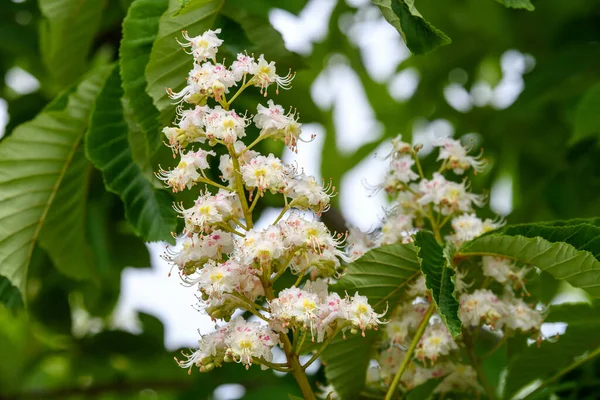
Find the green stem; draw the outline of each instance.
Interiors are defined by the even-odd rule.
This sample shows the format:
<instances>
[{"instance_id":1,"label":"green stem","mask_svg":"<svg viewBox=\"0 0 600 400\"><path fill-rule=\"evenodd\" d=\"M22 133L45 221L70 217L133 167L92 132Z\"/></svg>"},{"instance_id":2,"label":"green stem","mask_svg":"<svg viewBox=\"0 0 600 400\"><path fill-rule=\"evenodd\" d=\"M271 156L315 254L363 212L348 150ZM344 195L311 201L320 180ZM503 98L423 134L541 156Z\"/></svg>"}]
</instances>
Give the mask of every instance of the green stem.
<instances>
[{"instance_id":1,"label":"green stem","mask_svg":"<svg viewBox=\"0 0 600 400\"><path fill-rule=\"evenodd\" d=\"M243 213L246 221L246 225L248 229L252 229L253 225L252 215L249 209L243 184L241 178L241 171L239 162L238 157L233 148L228 146L227 148L230 154L232 161L234 169L235 185L235 189L240 199L241 204Z\"/></svg>"},{"instance_id":2,"label":"green stem","mask_svg":"<svg viewBox=\"0 0 600 400\"><path fill-rule=\"evenodd\" d=\"M269 362L261 358L262 359L253 359L253 362L260 365L264 365L274 370L281 372L290 372L289 368L280 364L277 364Z\"/></svg>"},{"instance_id":3,"label":"green stem","mask_svg":"<svg viewBox=\"0 0 600 400\"><path fill-rule=\"evenodd\" d=\"M385 400L391 400L393 397L400 382L402 376L412 359L412 357L421 338L435 309L434 303L432 302L424 316L424 317L419 326L403 360L391 384L385 397Z\"/></svg>"},{"instance_id":4,"label":"green stem","mask_svg":"<svg viewBox=\"0 0 600 400\"><path fill-rule=\"evenodd\" d=\"M495 398L495 393L493 387L489 383L486 376L479 359L475 351L473 338L468 330L463 329L463 340L466 346L469 359L472 365L476 371L478 379L484 388L489 399L494 400Z\"/></svg>"},{"instance_id":5,"label":"green stem","mask_svg":"<svg viewBox=\"0 0 600 400\"><path fill-rule=\"evenodd\" d=\"M250 204L249 212L252 212L256 206L258 201L261 196L257 189L255 196L255 197L251 205Z\"/></svg>"},{"instance_id":6,"label":"green stem","mask_svg":"<svg viewBox=\"0 0 600 400\"><path fill-rule=\"evenodd\" d=\"M280 333L280 339L283 345L290 371L294 377L302 393L305 400L316 400L316 398L305 373L299 361L299 356L294 353L293 347L287 335Z\"/></svg>"},{"instance_id":7,"label":"green stem","mask_svg":"<svg viewBox=\"0 0 600 400\"><path fill-rule=\"evenodd\" d=\"M248 87L253 83L253 78L246 82L248 83L243 84L233 96L232 98L225 102L224 107L227 111L228 110L230 106L237 97ZM244 75L244 79L245 81L245 77Z\"/></svg>"},{"instance_id":8,"label":"green stem","mask_svg":"<svg viewBox=\"0 0 600 400\"><path fill-rule=\"evenodd\" d=\"M340 331L342 327L340 326L323 342L321 346L313 356L302 366L303 370L306 370L313 362L317 360L317 359L331 342L337 335Z\"/></svg>"}]
</instances>

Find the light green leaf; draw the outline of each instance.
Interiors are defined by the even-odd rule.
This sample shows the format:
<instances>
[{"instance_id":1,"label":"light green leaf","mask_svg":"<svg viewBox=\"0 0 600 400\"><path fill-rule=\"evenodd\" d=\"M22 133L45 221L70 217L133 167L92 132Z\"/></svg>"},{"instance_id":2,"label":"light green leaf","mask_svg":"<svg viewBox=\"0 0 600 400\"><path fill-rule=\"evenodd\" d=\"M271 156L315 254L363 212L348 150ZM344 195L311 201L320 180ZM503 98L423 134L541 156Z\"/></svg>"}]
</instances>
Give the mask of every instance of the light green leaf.
<instances>
[{"instance_id":1,"label":"light green leaf","mask_svg":"<svg viewBox=\"0 0 600 400\"><path fill-rule=\"evenodd\" d=\"M520 9L525 9L529 11L533 11L535 8L531 2L530 0L495 0L499 3L502 4L507 7L511 8Z\"/></svg>"},{"instance_id":2,"label":"light green leaf","mask_svg":"<svg viewBox=\"0 0 600 400\"><path fill-rule=\"evenodd\" d=\"M342 399L352 399L358 397L365 384L367 370L370 362L371 356L375 349L377 333L372 331L368 331L363 338L360 333L355 335L347 335L345 339L341 337L336 338L327 348L323 353L321 357L325 366L325 375L329 383L333 385L336 391Z\"/></svg>"},{"instance_id":3,"label":"light green leaf","mask_svg":"<svg viewBox=\"0 0 600 400\"><path fill-rule=\"evenodd\" d=\"M442 32L434 27L419 14L414 5L414 0L370 0L374 5L378 6L386 20L399 32L410 51L414 54L423 54L431 51L441 46L451 43L451 39Z\"/></svg>"},{"instance_id":4,"label":"light green leaf","mask_svg":"<svg viewBox=\"0 0 600 400\"><path fill-rule=\"evenodd\" d=\"M171 118L174 107L166 92L166 88L171 88L176 91L185 86L187 76L193 65L193 57L184 52L176 39L181 39L181 31L188 30L190 35L197 35L212 28L219 11L225 0L206 0L202 6L188 13L174 17L172 15L179 7L178 0L170 0L169 7L160 18L158 34L153 46L149 62L146 68L147 86L146 91L152 98L155 105L165 119Z\"/></svg>"},{"instance_id":5,"label":"light green leaf","mask_svg":"<svg viewBox=\"0 0 600 400\"><path fill-rule=\"evenodd\" d=\"M419 247L418 256L421 261L421 271L425 275L427 288L431 291L434 300L436 304L440 315L453 337L458 336L461 332L462 325L458 315L459 303L455 296L455 272L450 263L450 255L446 255L444 250L437 242L432 232L420 230L415 237L415 245ZM445 252L450 252L447 248Z\"/></svg>"},{"instance_id":6,"label":"light green leaf","mask_svg":"<svg viewBox=\"0 0 600 400\"><path fill-rule=\"evenodd\" d=\"M135 0L129 9L126 17L123 22L123 36L119 50L120 58L120 71L124 90L136 120L144 131L148 145L149 154L154 154L162 142L158 119L159 113L152 103L152 99L145 91L147 83L145 73L146 66L149 62L152 45L157 35L160 17L168 7L168 0Z\"/></svg>"},{"instance_id":7,"label":"light green leaf","mask_svg":"<svg viewBox=\"0 0 600 400\"><path fill-rule=\"evenodd\" d=\"M537 379L546 379L568 368L575 361L575 357L582 356L600 348L600 337L597 333L600 329L600 310L597 303L593 305L583 303L575 304L568 303L551 307L545 322L566 322L568 325L565 333L561 335L556 341L543 341L540 346L533 344L518 354L510 360L504 390L504 398L510 398L526 385Z\"/></svg>"},{"instance_id":8,"label":"light green leaf","mask_svg":"<svg viewBox=\"0 0 600 400\"><path fill-rule=\"evenodd\" d=\"M285 48L285 43L281 35L271 24L268 17L268 12L270 8L268 4L264 4L264 0L227 0L222 10L222 14L230 18L239 24L252 44L252 48L246 50L257 53L264 53L265 57L270 61L276 61L280 70L283 71L287 68L297 68L302 65L302 58L296 54L289 51Z\"/></svg>"},{"instance_id":9,"label":"light green leaf","mask_svg":"<svg viewBox=\"0 0 600 400\"><path fill-rule=\"evenodd\" d=\"M420 272L415 247L411 244L395 244L383 246L370 250L358 259L348 265L345 275L332 288L340 294L347 292L351 295L358 291L362 295L368 297L371 305L378 311L386 308L386 304L394 305L398 302L407 286L417 278Z\"/></svg>"},{"instance_id":10,"label":"light green leaf","mask_svg":"<svg viewBox=\"0 0 600 400\"><path fill-rule=\"evenodd\" d=\"M600 262L597 258L599 253L598 227L591 224L565 225L545 223L546 224L529 224L507 227L475 239L464 244L455 257L478 256L488 255L507 257L525 264L531 264L549 273L556 279L563 280L576 287L582 288L595 297L600 297Z\"/></svg>"},{"instance_id":11,"label":"light green leaf","mask_svg":"<svg viewBox=\"0 0 600 400\"><path fill-rule=\"evenodd\" d=\"M39 7L44 19L40 29L40 47L43 61L45 65L57 86L63 87L77 81L84 71L86 67L87 60L93 40L100 23L105 5L105 0L39 0Z\"/></svg>"},{"instance_id":12,"label":"light green leaf","mask_svg":"<svg viewBox=\"0 0 600 400\"><path fill-rule=\"evenodd\" d=\"M89 165L83 160L80 144L86 129L93 102L109 71L104 69L90 73L89 77L78 86L76 91L60 96L33 120L17 127L11 135L0 143L0 274L8 279L12 285L24 293L27 273L35 246L39 241L48 252L55 266L62 272L74 278L90 277L91 268L84 226L87 171ZM8 298L2 297L0 301L6 302Z\"/></svg>"},{"instance_id":13,"label":"light green leaf","mask_svg":"<svg viewBox=\"0 0 600 400\"><path fill-rule=\"evenodd\" d=\"M575 116L573 137L572 135L570 142L574 143L590 137L600 137L600 83L597 83L587 90L577 105Z\"/></svg>"},{"instance_id":14,"label":"light green leaf","mask_svg":"<svg viewBox=\"0 0 600 400\"><path fill-rule=\"evenodd\" d=\"M150 181L144 177L139 166L134 162L128 139L128 128L125 122L121 100L123 94L118 68L113 68L112 72L98 97L93 111L90 125L86 138L86 151L89 158L102 172L107 189L119 195L125 204L125 214L139 236L143 237L147 241L158 241L162 240L175 242L170 233L175 230L177 222L175 213L172 208L172 199L166 191L155 189Z\"/></svg>"}]
</instances>

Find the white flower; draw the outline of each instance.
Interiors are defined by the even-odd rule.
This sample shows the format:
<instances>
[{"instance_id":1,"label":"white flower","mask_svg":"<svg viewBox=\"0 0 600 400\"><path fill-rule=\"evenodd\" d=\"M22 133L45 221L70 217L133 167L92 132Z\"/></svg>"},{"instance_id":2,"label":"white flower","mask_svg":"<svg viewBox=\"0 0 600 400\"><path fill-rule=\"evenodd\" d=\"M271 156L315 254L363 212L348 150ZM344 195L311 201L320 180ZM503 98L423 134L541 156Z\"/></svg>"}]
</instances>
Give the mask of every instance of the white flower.
<instances>
[{"instance_id":1,"label":"white flower","mask_svg":"<svg viewBox=\"0 0 600 400\"><path fill-rule=\"evenodd\" d=\"M236 81L238 81L242 79L244 75L252 73L256 68L256 63L253 57L246 55L248 54L238 53L236 61L233 62L231 66L231 70Z\"/></svg>"},{"instance_id":2,"label":"white flower","mask_svg":"<svg viewBox=\"0 0 600 400\"><path fill-rule=\"evenodd\" d=\"M244 182L249 189L257 188L260 193L269 190L273 193L280 192L285 188L288 179L283 162L272 154L266 157L261 155L252 159L241 167L242 178Z\"/></svg>"},{"instance_id":3,"label":"white flower","mask_svg":"<svg viewBox=\"0 0 600 400\"><path fill-rule=\"evenodd\" d=\"M208 96L212 96L218 100L223 93L228 93L230 87L234 86L236 83L233 73L221 64L215 64L206 62L200 65L196 63L188 75L187 84L180 92L174 92L170 89L166 91L172 99L180 99L189 103L199 103Z\"/></svg>"},{"instance_id":4,"label":"white flower","mask_svg":"<svg viewBox=\"0 0 600 400\"><path fill-rule=\"evenodd\" d=\"M405 184L419 178L419 175L412 170L412 167L415 163L414 159L408 155L403 155L399 157L393 158L390 162L390 168L384 182L384 186L387 191L393 191L398 187L401 182Z\"/></svg>"},{"instance_id":5,"label":"white flower","mask_svg":"<svg viewBox=\"0 0 600 400\"><path fill-rule=\"evenodd\" d=\"M459 317L465 326L472 326L476 327L482 324L488 324L495 328L501 328L503 318L507 313L506 306L494 293L486 289L479 289L470 294L461 294L460 299Z\"/></svg>"},{"instance_id":6,"label":"white flower","mask_svg":"<svg viewBox=\"0 0 600 400\"><path fill-rule=\"evenodd\" d=\"M210 230L213 225L228 221L232 218L239 218L243 215L239 199L235 193L221 189L214 195L207 193L198 197L193 206L189 209L185 209L180 205L174 206L174 209L181 214L185 221L185 225L184 233L201 232Z\"/></svg>"},{"instance_id":7,"label":"white flower","mask_svg":"<svg viewBox=\"0 0 600 400\"><path fill-rule=\"evenodd\" d=\"M349 233L346 240L347 248L346 252L352 260L358 259L361 256L366 252L377 245L373 240L369 234L363 232L358 228L353 226L349 226Z\"/></svg>"},{"instance_id":8,"label":"white flower","mask_svg":"<svg viewBox=\"0 0 600 400\"><path fill-rule=\"evenodd\" d=\"M252 364L254 358L264 359L269 362L273 360L271 349L280 343L278 335L269 328L256 322L247 322L240 315L230 322L229 334L225 337L225 342L228 347L227 354L232 357L235 361L243 364L247 367Z\"/></svg>"},{"instance_id":9,"label":"white flower","mask_svg":"<svg viewBox=\"0 0 600 400\"><path fill-rule=\"evenodd\" d=\"M214 298L220 299L226 294L236 292L241 294L253 301L259 296L264 295L264 291L260 279L255 275L256 270L247 265L241 263L234 259L230 259L222 263L218 263L213 260L208 261L199 272L197 277L188 281L190 282L197 283L200 291L208 297L207 302Z\"/></svg>"},{"instance_id":10,"label":"white flower","mask_svg":"<svg viewBox=\"0 0 600 400\"><path fill-rule=\"evenodd\" d=\"M184 236L181 249L178 251L168 248L163 258L175 265L181 270L184 275L191 275L200 267L210 259L222 260L223 254L227 254L233 252L233 238L230 233L215 229L212 233L203 235L193 234Z\"/></svg>"},{"instance_id":11,"label":"white flower","mask_svg":"<svg viewBox=\"0 0 600 400\"><path fill-rule=\"evenodd\" d=\"M432 363L436 361L438 357L448 355L453 350L459 349L456 343L453 339L445 325L442 322L438 321L427 327L418 345L415 353L417 358L421 360L430 359Z\"/></svg>"},{"instance_id":12,"label":"white flower","mask_svg":"<svg viewBox=\"0 0 600 400\"><path fill-rule=\"evenodd\" d=\"M278 323L277 325L282 327L283 332L287 332L287 326L291 325L295 325L304 330L309 330L314 334L316 328L318 323L320 300L318 294L292 287L287 289L282 290L276 298L270 302L271 315Z\"/></svg>"},{"instance_id":13,"label":"white flower","mask_svg":"<svg viewBox=\"0 0 600 400\"><path fill-rule=\"evenodd\" d=\"M191 188L201 176L198 170L203 170L209 168L207 157L210 155L216 155L216 153L212 151L197 150L199 151L189 151L186 153L181 155L181 159L177 166L171 170L160 170L156 176L161 180L165 182L167 187L171 187L174 192L180 191L186 188Z\"/></svg>"},{"instance_id":14,"label":"white flower","mask_svg":"<svg viewBox=\"0 0 600 400\"><path fill-rule=\"evenodd\" d=\"M297 120L295 113L291 112L286 114L282 106L274 104L273 100L268 100L268 107L264 107L260 103L257 107L257 113L254 118L255 125L261 130L261 136L282 140L289 147L294 151L301 133L301 125Z\"/></svg>"},{"instance_id":15,"label":"white flower","mask_svg":"<svg viewBox=\"0 0 600 400\"><path fill-rule=\"evenodd\" d=\"M224 341L229 329L228 325L218 329L216 331L202 336L199 342L199 349L188 355L183 354L188 359L185 361L178 361L179 366L183 368L190 368L193 366L199 367L201 372L207 372L213 369L215 365L219 365L222 363L226 348L227 347Z\"/></svg>"},{"instance_id":16,"label":"white flower","mask_svg":"<svg viewBox=\"0 0 600 400\"><path fill-rule=\"evenodd\" d=\"M335 188L330 187L325 187L316 181L314 177L302 173L288 180L285 190L286 195L293 200L293 206L299 208L311 209L318 214L328 210L331 197L331 193Z\"/></svg>"},{"instance_id":17,"label":"white flower","mask_svg":"<svg viewBox=\"0 0 600 400\"><path fill-rule=\"evenodd\" d=\"M229 144L233 144L238 139L240 139L246 136L245 128L248 124L247 120L243 117L239 115L233 110L223 110L220 106L216 106L213 110L204 116L204 123L207 137L211 140L217 139Z\"/></svg>"},{"instance_id":18,"label":"white flower","mask_svg":"<svg viewBox=\"0 0 600 400\"><path fill-rule=\"evenodd\" d=\"M407 294L411 297L425 297L429 292L426 286L426 282L424 274L420 274L415 282L411 284L409 288L407 290Z\"/></svg>"},{"instance_id":19,"label":"white flower","mask_svg":"<svg viewBox=\"0 0 600 400\"><path fill-rule=\"evenodd\" d=\"M412 304L408 303L401 306L397 312L398 313L388 324L385 329L386 335L390 343L395 344L406 344L407 338L414 334L417 328L423 319L429 306L423 303Z\"/></svg>"},{"instance_id":20,"label":"white flower","mask_svg":"<svg viewBox=\"0 0 600 400\"><path fill-rule=\"evenodd\" d=\"M452 391L461 392L473 391L478 392L482 392L484 391L483 387L479 384L476 371L472 366L461 364L449 364L448 367L453 369L436 388L433 392L440 393L444 393Z\"/></svg>"},{"instance_id":21,"label":"white flower","mask_svg":"<svg viewBox=\"0 0 600 400\"><path fill-rule=\"evenodd\" d=\"M506 303L508 311L505 321L506 328L507 327L514 330L520 330L525 333L532 331L539 331L542 323L543 323L543 318L540 311L534 309L527 304L521 299L516 298Z\"/></svg>"},{"instance_id":22,"label":"white flower","mask_svg":"<svg viewBox=\"0 0 600 400\"><path fill-rule=\"evenodd\" d=\"M377 329L379 324L385 323L379 319L386 313L377 314L369 304L366 296L359 295L357 291L354 296L347 300L348 303L344 310L345 313L344 318L353 324L357 328L361 330L364 337L366 329Z\"/></svg>"},{"instance_id":23,"label":"white flower","mask_svg":"<svg viewBox=\"0 0 600 400\"><path fill-rule=\"evenodd\" d=\"M413 216L409 214L403 214L398 211L396 211L389 215L388 215L381 229L380 244L384 245L387 244L392 244L402 242L409 232L414 229L413 222Z\"/></svg>"},{"instance_id":24,"label":"white flower","mask_svg":"<svg viewBox=\"0 0 600 400\"><path fill-rule=\"evenodd\" d=\"M262 265L267 265L283 256L286 249L284 243L284 239L279 228L275 226L270 226L262 231L257 231L251 230L247 232L241 243L243 251L244 262L250 264L257 262Z\"/></svg>"},{"instance_id":25,"label":"white flower","mask_svg":"<svg viewBox=\"0 0 600 400\"><path fill-rule=\"evenodd\" d=\"M182 35L187 41L187 43L179 43L183 47L191 47L191 53L197 62L201 62L207 59L215 59L219 46L224 42L215 35L221 33L221 29L217 29L215 30L208 30L202 34L191 38L185 30Z\"/></svg>"},{"instance_id":26,"label":"white flower","mask_svg":"<svg viewBox=\"0 0 600 400\"><path fill-rule=\"evenodd\" d=\"M253 67L251 72L254 76L253 79L254 85L260 87L262 92L263 90L266 96L266 90L272 83L277 85L276 93L278 93L279 87L286 90L290 88L290 84L294 77L291 72L284 76L280 76L276 74L275 62L267 62L262 54L258 57L258 62Z\"/></svg>"},{"instance_id":27,"label":"white flower","mask_svg":"<svg viewBox=\"0 0 600 400\"><path fill-rule=\"evenodd\" d=\"M411 146L410 144L402 141L402 137L403 136L399 135L393 139L392 140L392 156L397 156L404 153L409 153L412 151Z\"/></svg>"},{"instance_id":28,"label":"white flower","mask_svg":"<svg viewBox=\"0 0 600 400\"><path fill-rule=\"evenodd\" d=\"M464 214L457 217L453 218L451 223L455 233L455 236L458 242L465 242L473 239L479 236L483 233L483 221L477 217L473 214Z\"/></svg>"},{"instance_id":29,"label":"white flower","mask_svg":"<svg viewBox=\"0 0 600 400\"><path fill-rule=\"evenodd\" d=\"M466 155L470 149L463 147L459 141L447 137L445 138L441 138L434 141L434 146L440 147L440 152L437 160L446 160L448 164L448 168L453 170L456 174L463 174L465 170L471 167L477 172L482 172L487 163L485 160L481 160L481 155L475 157Z\"/></svg>"}]
</instances>

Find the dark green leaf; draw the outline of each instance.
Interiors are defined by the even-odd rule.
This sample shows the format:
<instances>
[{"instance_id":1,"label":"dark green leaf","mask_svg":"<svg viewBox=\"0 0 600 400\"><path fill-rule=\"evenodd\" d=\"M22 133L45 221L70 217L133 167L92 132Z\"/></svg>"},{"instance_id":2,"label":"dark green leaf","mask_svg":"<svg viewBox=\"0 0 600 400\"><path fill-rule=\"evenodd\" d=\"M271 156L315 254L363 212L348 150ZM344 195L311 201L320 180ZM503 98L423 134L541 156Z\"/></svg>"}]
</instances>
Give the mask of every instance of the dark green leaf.
<instances>
[{"instance_id":1,"label":"dark green leaf","mask_svg":"<svg viewBox=\"0 0 600 400\"><path fill-rule=\"evenodd\" d=\"M509 8L524 9L531 11L535 9L533 5L530 0L495 0L498 2Z\"/></svg>"},{"instance_id":2,"label":"dark green leaf","mask_svg":"<svg viewBox=\"0 0 600 400\"><path fill-rule=\"evenodd\" d=\"M162 143L158 120L159 114L152 102L152 98L145 91L147 83L145 73L146 66L150 59L151 50L158 31L159 21L160 16L165 12L168 6L168 0L135 0L129 9L126 17L123 22L123 36L120 47L120 71L125 93L134 112L134 117L144 131L148 145L149 154L153 154Z\"/></svg>"},{"instance_id":3,"label":"dark green leaf","mask_svg":"<svg viewBox=\"0 0 600 400\"><path fill-rule=\"evenodd\" d=\"M0 301L3 305L9 309L13 310L17 310L23 308L24 304L18 288L11 284L10 280L3 276L0 276Z\"/></svg>"},{"instance_id":4,"label":"dark green leaf","mask_svg":"<svg viewBox=\"0 0 600 400\"><path fill-rule=\"evenodd\" d=\"M104 69L90 74L68 98L66 103L60 98L34 119L16 128L12 135L0 143L0 220L0 274L6 278L23 293L28 269L35 245L39 240L61 272L75 278L82 278L91 276L89 252L84 229L85 197L86 166L79 147L86 129L93 102L109 71Z\"/></svg>"},{"instance_id":5,"label":"dark green leaf","mask_svg":"<svg viewBox=\"0 0 600 400\"><path fill-rule=\"evenodd\" d=\"M563 225L557 224L528 224L506 227L468 242L463 245L459 251L458 256L489 255L507 257L525 264L531 264L550 274L556 279L563 280L576 287L582 288L595 297L600 297L600 261L596 258L599 253L598 227L591 224Z\"/></svg>"},{"instance_id":6,"label":"dark green leaf","mask_svg":"<svg viewBox=\"0 0 600 400\"><path fill-rule=\"evenodd\" d=\"M600 137L600 112L597 111L600 109L600 84L598 83L587 90L579 102L576 109L573 135L570 141L572 144L589 137Z\"/></svg>"},{"instance_id":7,"label":"dark green leaf","mask_svg":"<svg viewBox=\"0 0 600 400\"><path fill-rule=\"evenodd\" d=\"M451 43L451 40L444 33L432 26L429 22L424 19L414 6L414 0L371 0L371 2L379 7L385 18L401 35L410 51L414 54L423 54L431 51L441 46Z\"/></svg>"},{"instance_id":8,"label":"dark green leaf","mask_svg":"<svg viewBox=\"0 0 600 400\"><path fill-rule=\"evenodd\" d=\"M176 227L176 215L171 206L172 202L171 197L166 191L154 188L151 182L144 177L140 168L134 161L128 140L128 128L124 118L121 100L123 94L118 68L113 68L112 72L105 85L98 97L92 115L90 126L86 138L86 153L95 166L102 171L106 186L111 191L119 195L125 204L125 213L138 235L142 237L147 241L157 241L162 240L174 242L171 233Z\"/></svg>"},{"instance_id":9,"label":"dark green leaf","mask_svg":"<svg viewBox=\"0 0 600 400\"><path fill-rule=\"evenodd\" d=\"M569 303L551 307L546 322L564 322L568 324L566 332L555 341L543 341L539 347L534 343L510 360L504 391L505 397L509 398L526 385L534 380L547 378L570 366L576 357L592 351L600 347L600 337L597 333L600 328L600 310L597 305L592 305L583 303L567 304Z\"/></svg>"},{"instance_id":10,"label":"dark green leaf","mask_svg":"<svg viewBox=\"0 0 600 400\"><path fill-rule=\"evenodd\" d=\"M442 319L448 328L453 337L458 336L461 332L462 325L458 315L459 303L455 296L455 272L451 265L451 254L446 255L444 249L440 246L431 232L420 230L415 237L415 244L419 249L418 256L421 261L421 271L425 275L427 288L431 291L432 295Z\"/></svg>"},{"instance_id":11,"label":"dark green leaf","mask_svg":"<svg viewBox=\"0 0 600 400\"><path fill-rule=\"evenodd\" d=\"M41 27L41 48L42 58L55 83L64 86L75 82L82 74L86 66L87 59L94 37L99 26L105 4L105 0L39 0L39 7L45 19Z\"/></svg>"}]
</instances>

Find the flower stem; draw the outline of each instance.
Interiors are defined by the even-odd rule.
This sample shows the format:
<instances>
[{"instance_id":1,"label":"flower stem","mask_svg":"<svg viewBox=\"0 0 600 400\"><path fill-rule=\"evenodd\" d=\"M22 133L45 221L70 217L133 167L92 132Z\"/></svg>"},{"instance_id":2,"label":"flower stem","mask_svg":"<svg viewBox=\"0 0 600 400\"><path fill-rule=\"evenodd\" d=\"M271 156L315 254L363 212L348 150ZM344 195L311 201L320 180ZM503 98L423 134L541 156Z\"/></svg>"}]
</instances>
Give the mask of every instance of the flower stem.
<instances>
[{"instance_id":1,"label":"flower stem","mask_svg":"<svg viewBox=\"0 0 600 400\"><path fill-rule=\"evenodd\" d=\"M280 338L282 342L290 371L294 377L300 389L305 400L316 400L316 398L305 373L299 361L299 356L295 354L293 347L287 335L281 333Z\"/></svg>"},{"instance_id":2,"label":"flower stem","mask_svg":"<svg viewBox=\"0 0 600 400\"><path fill-rule=\"evenodd\" d=\"M385 397L385 400L390 400L393 398L402 376L411 361L412 357L421 338L426 328L435 308L433 301L424 315L423 319L418 327L414 337L404 358L401 365L394 378L391 384Z\"/></svg>"}]
</instances>

